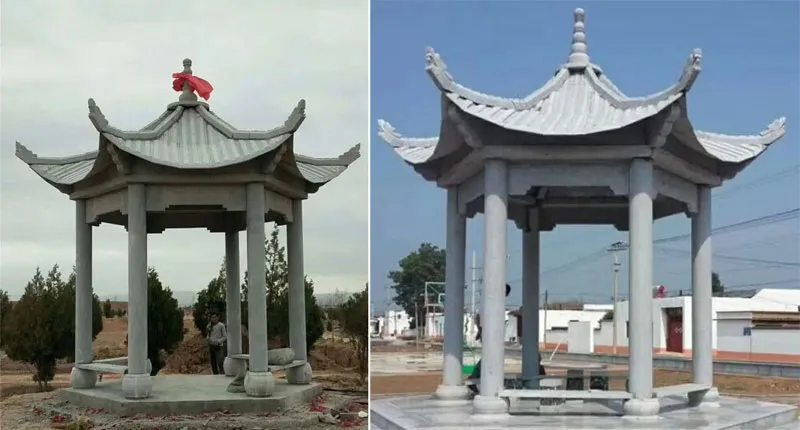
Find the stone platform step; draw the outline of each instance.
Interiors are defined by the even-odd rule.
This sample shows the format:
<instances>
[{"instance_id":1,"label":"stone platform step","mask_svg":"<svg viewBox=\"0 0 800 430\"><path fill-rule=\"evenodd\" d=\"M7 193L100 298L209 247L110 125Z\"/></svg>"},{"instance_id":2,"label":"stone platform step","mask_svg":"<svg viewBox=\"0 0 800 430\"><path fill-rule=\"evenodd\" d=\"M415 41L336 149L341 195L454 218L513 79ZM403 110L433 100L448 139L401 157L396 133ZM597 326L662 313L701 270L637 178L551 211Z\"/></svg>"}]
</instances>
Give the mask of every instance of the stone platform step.
<instances>
[{"instance_id":1,"label":"stone platform step","mask_svg":"<svg viewBox=\"0 0 800 430\"><path fill-rule=\"evenodd\" d=\"M796 430L800 429L800 419L791 422L771 427L768 427L769 430Z\"/></svg>"}]
</instances>

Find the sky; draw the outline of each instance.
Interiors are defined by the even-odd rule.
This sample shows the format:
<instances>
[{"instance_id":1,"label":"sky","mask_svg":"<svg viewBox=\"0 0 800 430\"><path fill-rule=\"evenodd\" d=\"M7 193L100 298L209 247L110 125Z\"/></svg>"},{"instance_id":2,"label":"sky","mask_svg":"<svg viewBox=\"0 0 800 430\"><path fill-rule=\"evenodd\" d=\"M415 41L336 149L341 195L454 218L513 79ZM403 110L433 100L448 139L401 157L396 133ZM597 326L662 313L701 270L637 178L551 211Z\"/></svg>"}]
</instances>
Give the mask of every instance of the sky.
<instances>
[{"instance_id":1,"label":"sky","mask_svg":"<svg viewBox=\"0 0 800 430\"><path fill-rule=\"evenodd\" d=\"M696 129L731 134L757 134L777 117L787 117L787 134L738 176L713 192L712 223L714 228L800 208L800 163L798 95L800 91L800 2L649 2L397 1L373 1L371 12L371 243L371 301L378 313L391 304L388 273L398 267L398 261L426 241L445 247L445 191L422 179L377 136L377 119L387 119L401 134L411 137L437 136L441 118L439 92L425 72L424 51L428 45L439 51L456 81L480 92L507 97L524 97L544 84L567 58L570 49L574 8L584 7L589 56L622 91L631 96L644 96L663 90L677 81L687 58L695 47L703 50L703 70L688 96L689 117ZM771 222L751 223L714 234L714 268L729 289L760 288L800 288L800 226L796 212L791 216L767 219ZM562 226L541 235L541 289L548 292L550 302L577 298L590 303L611 303L613 278L611 254L602 251L615 241L627 241L627 233L603 226ZM658 246L654 253L654 285L664 285L669 293L691 288L689 240L678 240ZM521 233L509 222L507 279L513 288L506 306L521 306ZM467 272L471 253L476 250L478 278L482 264L483 217L467 221ZM690 220L681 214L655 222L654 238L663 238L690 233ZM621 253L620 293L623 300L627 294L627 254ZM725 257L767 260L772 264L737 261Z\"/></svg>"},{"instance_id":2,"label":"sky","mask_svg":"<svg viewBox=\"0 0 800 430\"><path fill-rule=\"evenodd\" d=\"M173 91L171 73L181 71L183 58L192 58L194 74L209 81L216 88L209 101L212 110L240 129L267 130L282 124L301 98L307 99L307 118L294 138L296 152L309 156L335 157L361 142L361 159L304 203L305 272L315 281L317 293L362 289L368 277L368 127L368 3L362 0L283 2L276 1L238 0L235 8L224 2L165 2L153 0L123 0L107 2L29 0L2 2L2 100L0 140L2 264L0 286L14 296L21 293L39 265L45 270L57 263L68 274L75 261L74 204L14 156L15 140L42 156L65 156L98 149L98 133L88 119L87 99L94 98L114 127L137 130L159 116L180 94ZM218 273L224 252L224 235L193 228L148 235L148 263L157 269L163 282L176 291L200 291ZM121 226L102 225L93 231L94 291L101 296L127 293L127 234ZM240 233L241 255L245 255L245 234Z\"/></svg>"}]
</instances>

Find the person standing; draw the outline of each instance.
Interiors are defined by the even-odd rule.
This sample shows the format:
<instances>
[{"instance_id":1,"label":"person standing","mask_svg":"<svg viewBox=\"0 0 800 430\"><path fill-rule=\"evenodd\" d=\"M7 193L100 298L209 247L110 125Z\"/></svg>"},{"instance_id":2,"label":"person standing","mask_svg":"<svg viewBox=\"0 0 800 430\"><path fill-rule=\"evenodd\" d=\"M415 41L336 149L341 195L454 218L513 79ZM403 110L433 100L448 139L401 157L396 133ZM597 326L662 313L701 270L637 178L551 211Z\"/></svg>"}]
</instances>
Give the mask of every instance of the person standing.
<instances>
[{"instance_id":1,"label":"person standing","mask_svg":"<svg viewBox=\"0 0 800 430\"><path fill-rule=\"evenodd\" d=\"M212 371L213 375L224 374L223 366L224 360L224 351L227 339L227 335L225 325L219 321L219 317L216 313L210 314L210 322L207 328L207 339L209 347L209 351Z\"/></svg>"}]
</instances>

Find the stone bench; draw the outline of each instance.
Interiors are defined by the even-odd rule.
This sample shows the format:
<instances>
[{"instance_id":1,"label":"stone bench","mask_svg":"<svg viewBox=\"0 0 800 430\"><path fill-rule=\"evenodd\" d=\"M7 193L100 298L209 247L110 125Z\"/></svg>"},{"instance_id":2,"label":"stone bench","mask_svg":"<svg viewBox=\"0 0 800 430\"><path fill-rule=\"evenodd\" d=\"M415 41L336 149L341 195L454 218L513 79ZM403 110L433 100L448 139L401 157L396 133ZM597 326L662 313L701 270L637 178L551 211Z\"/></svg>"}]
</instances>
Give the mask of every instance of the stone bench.
<instances>
[{"instance_id":1,"label":"stone bench","mask_svg":"<svg viewBox=\"0 0 800 430\"><path fill-rule=\"evenodd\" d=\"M92 363L103 363L116 364L120 364L127 363L129 357L125 356L124 357L106 358L108 359L93 360Z\"/></svg>"},{"instance_id":2,"label":"stone bench","mask_svg":"<svg viewBox=\"0 0 800 430\"><path fill-rule=\"evenodd\" d=\"M688 383L689 384L683 384L661 387L653 388L653 396L657 398L672 396L690 395L696 393L709 390L712 385Z\"/></svg>"},{"instance_id":3,"label":"stone bench","mask_svg":"<svg viewBox=\"0 0 800 430\"><path fill-rule=\"evenodd\" d=\"M583 390L554 390L544 389L536 390L528 389L518 390L501 390L498 397L509 399L515 398L518 399L529 399L533 400L540 399L575 400L620 400L624 401L632 398L632 394L624 391Z\"/></svg>"},{"instance_id":4,"label":"stone bench","mask_svg":"<svg viewBox=\"0 0 800 430\"><path fill-rule=\"evenodd\" d=\"M123 365L108 363L93 362L91 363L76 364L75 367L82 370L86 370L93 371L97 373L108 373L125 374L127 371L127 365Z\"/></svg>"},{"instance_id":5,"label":"stone bench","mask_svg":"<svg viewBox=\"0 0 800 430\"><path fill-rule=\"evenodd\" d=\"M304 385L311 383L311 369L306 360L293 360L292 362L280 365L268 365L269 372L286 371L286 378L289 383L295 385ZM232 360L242 362L242 365L236 366L236 373L234 379L228 386L227 391L234 393L245 393L244 380L246 376L250 354L230 354L228 357Z\"/></svg>"},{"instance_id":6,"label":"stone bench","mask_svg":"<svg viewBox=\"0 0 800 430\"><path fill-rule=\"evenodd\" d=\"M78 369L92 371L101 374L109 373L112 374L123 374L127 373L128 365L127 366L128 357L118 357L99 360L95 360L89 363L76 363L74 366ZM152 371L152 366L151 362L148 358L146 361L146 372L149 373Z\"/></svg>"},{"instance_id":7,"label":"stone bench","mask_svg":"<svg viewBox=\"0 0 800 430\"><path fill-rule=\"evenodd\" d=\"M297 367L303 366L307 362L304 360L294 360L290 363L281 365L268 365L268 370L271 372L275 372ZM232 354L228 356L234 360L239 360L249 362L250 354ZM246 370L246 366L240 366L239 369L245 368Z\"/></svg>"}]
</instances>

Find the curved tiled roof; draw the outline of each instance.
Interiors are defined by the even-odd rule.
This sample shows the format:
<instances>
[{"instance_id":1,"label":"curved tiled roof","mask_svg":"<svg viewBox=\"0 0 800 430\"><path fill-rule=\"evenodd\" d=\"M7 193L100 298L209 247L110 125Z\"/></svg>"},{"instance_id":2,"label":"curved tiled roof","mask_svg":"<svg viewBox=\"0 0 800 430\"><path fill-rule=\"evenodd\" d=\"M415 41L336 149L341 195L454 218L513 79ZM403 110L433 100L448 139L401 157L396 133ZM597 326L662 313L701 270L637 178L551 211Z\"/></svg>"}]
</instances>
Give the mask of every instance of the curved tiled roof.
<instances>
[{"instance_id":1,"label":"curved tiled roof","mask_svg":"<svg viewBox=\"0 0 800 430\"><path fill-rule=\"evenodd\" d=\"M284 124L269 131L239 131L210 111L207 104L200 102L180 102L172 104L158 119L139 131L124 131L111 126L94 100L89 99L89 117L97 130L113 144L121 150L152 163L171 167L187 169L216 168L238 164L260 156L277 148L289 139L302 123L305 118L305 101L301 99Z\"/></svg>"},{"instance_id":2,"label":"curved tiled roof","mask_svg":"<svg viewBox=\"0 0 800 430\"><path fill-rule=\"evenodd\" d=\"M44 179L54 184L61 185L71 185L87 177L93 168L97 159L98 151L93 151L79 155L61 158L48 158L40 157L26 148L22 143L16 142L15 152L16 156L31 167L31 169Z\"/></svg>"},{"instance_id":3,"label":"curved tiled roof","mask_svg":"<svg viewBox=\"0 0 800 430\"><path fill-rule=\"evenodd\" d=\"M234 165L250 160L275 150L288 143L305 118L305 100L300 100L283 125L267 131L243 131L237 129L213 113L205 103L194 101L181 101L172 104L157 119L138 131L124 131L110 125L104 114L94 101L89 99L89 117L97 130L115 147L127 153L155 164L183 169L210 169ZM99 160L109 156L106 152L94 151L72 157L54 158L41 158L17 141L15 154L44 179L59 187L74 184L101 170L105 164ZM356 145L336 158L318 158L292 154L296 173L309 183L316 185L325 184L345 171L347 167L360 157L360 145Z\"/></svg>"},{"instance_id":4,"label":"curved tiled roof","mask_svg":"<svg viewBox=\"0 0 800 430\"><path fill-rule=\"evenodd\" d=\"M757 135L728 135L724 134L700 131L694 131L696 138L708 154L723 162L734 163L741 163L754 158L767 149L767 147L781 138L785 135L785 117L781 117L770 124L762 131Z\"/></svg>"},{"instance_id":5,"label":"curved tiled roof","mask_svg":"<svg viewBox=\"0 0 800 430\"><path fill-rule=\"evenodd\" d=\"M107 143L102 140L99 150L71 157L55 158L41 158L17 141L15 154L43 178L65 192L74 184L102 170L116 156L103 149L110 145L133 156L155 164L182 169L211 169L234 165L248 161L275 150L281 151L280 156L293 144L292 137L306 118L305 109L305 100L300 100L283 124L270 130L262 131L239 130L213 113L206 103L200 102L191 85L184 81L178 102L170 104L159 117L138 131L125 131L112 126L93 99L89 99L89 119ZM360 157L360 145L356 145L337 158L314 158L291 153L291 170L309 183L318 186L328 182L338 176L351 164ZM183 64L183 75L192 75L191 59L184 59Z\"/></svg>"},{"instance_id":6,"label":"curved tiled roof","mask_svg":"<svg viewBox=\"0 0 800 430\"><path fill-rule=\"evenodd\" d=\"M306 156L298 154L294 154L295 163L299 172L306 181L316 185L320 185L328 182L343 173L349 165L356 161L360 156L360 143L352 147L347 151L339 156L334 158L319 158Z\"/></svg>"},{"instance_id":7,"label":"curved tiled roof","mask_svg":"<svg viewBox=\"0 0 800 430\"><path fill-rule=\"evenodd\" d=\"M378 124L379 129L378 132L379 136L392 146L395 152L406 161L412 164L418 164L432 160L438 144L439 137L423 138L407 138L398 133L387 121L379 119Z\"/></svg>"},{"instance_id":8,"label":"curved tiled roof","mask_svg":"<svg viewBox=\"0 0 800 430\"><path fill-rule=\"evenodd\" d=\"M701 70L702 53L696 48L689 57L677 82L666 89L647 97L629 97L617 88L598 66L590 62L586 41L583 9L576 9L573 30L572 50L568 60L545 85L523 98L507 98L488 95L459 84L453 77L439 54L429 47L426 53L426 70L445 98L466 115L494 124L508 130L538 135L557 136L569 136L584 135L619 129L654 116L682 99L692 87ZM770 144L781 138L785 132L785 118L779 118L758 136L736 136L697 131L692 136L707 154L723 162L740 163L757 156ZM378 135L388 143L401 158L410 164L423 164L444 155L437 151L439 137L411 138L402 136L386 121L378 120Z\"/></svg>"}]
</instances>

